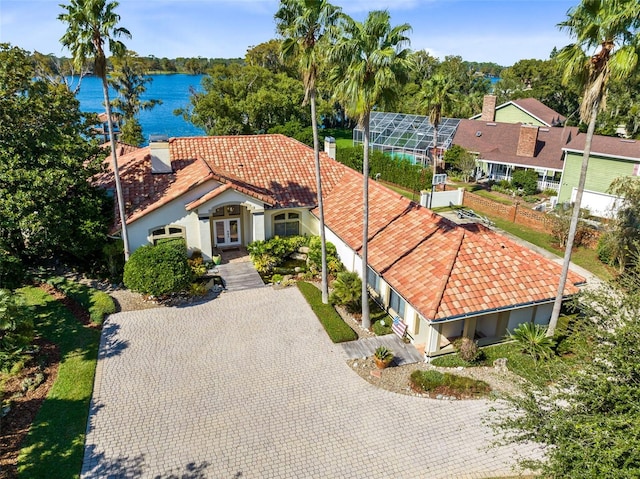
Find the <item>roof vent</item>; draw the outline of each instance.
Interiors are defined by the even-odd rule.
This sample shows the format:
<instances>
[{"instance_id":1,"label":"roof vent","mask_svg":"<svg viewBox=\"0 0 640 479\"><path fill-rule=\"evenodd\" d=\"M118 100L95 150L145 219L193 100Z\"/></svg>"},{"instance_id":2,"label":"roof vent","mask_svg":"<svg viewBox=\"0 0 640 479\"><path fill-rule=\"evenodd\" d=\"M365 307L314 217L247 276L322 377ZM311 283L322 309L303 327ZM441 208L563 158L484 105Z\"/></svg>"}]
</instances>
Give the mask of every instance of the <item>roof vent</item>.
<instances>
[{"instance_id":1,"label":"roof vent","mask_svg":"<svg viewBox=\"0 0 640 479\"><path fill-rule=\"evenodd\" d=\"M626 143L636 143L636 140L628 139L622 139L619 141Z\"/></svg>"},{"instance_id":2,"label":"roof vent","mask_svg":"<svg viewBox=\"0 0 640 479\"><path fill-rule=\"evenodd\" d=\"M539 128L539 131L542 132L548 132L550 131L549 128Z\"/></svg>"},{"instance_id":3,"label":"roof vent","mask_svg":"<svg viewBox=\"0 0 640 479\"><path fill-rule=\"evenodd\" d=\"M476 137L480 137L482 136L482 132L478 130L479 131L476 131L475 135Z\"/></svg>"},{"instance_id":4,"label":"roof vent","mask_svg":"<svg viewBox=\"0 0 640 479\"><path fill-rule=\"evenodd\" d=\"M494 122L489 122L485 124L488 126L494 126L498 125Z\"/></svg>"}]
</instances>

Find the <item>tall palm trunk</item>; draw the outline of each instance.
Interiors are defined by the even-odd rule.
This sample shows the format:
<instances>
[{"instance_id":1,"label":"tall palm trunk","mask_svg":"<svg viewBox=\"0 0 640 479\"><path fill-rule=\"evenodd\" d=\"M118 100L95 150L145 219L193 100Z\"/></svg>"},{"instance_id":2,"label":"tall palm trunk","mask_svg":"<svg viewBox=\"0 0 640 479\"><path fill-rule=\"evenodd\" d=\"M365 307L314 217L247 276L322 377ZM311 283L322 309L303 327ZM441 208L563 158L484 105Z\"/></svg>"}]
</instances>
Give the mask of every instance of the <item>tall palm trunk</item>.
<instances>
[{"instance_id":1,"label":"tall palm trunk","mask_svg":"<svg viewBox=\"0 0 640 479\"><path fill-rule=\"evenodd\" d=\"M370 111L363 115L364 138L363 165L363 227L362 258L362 296L361 300L362 304L362 327L368 330L371 326L369 308L367 283L368 263L368 187L369 161L369 135L370 127L369 123L370 117Z\"/></svg>"},{"instance_id":2,"label":"tall palm trunk","mask_svg":"<svg viewBox=\"0 0 640 479\"><path fill-rule=\"evenodd\" d=\"M322 302L328 305L328 284L327 263L325 226L322 193L321 171L319 155L319 146L318 129L316 113L316 92L314 87L309 93L310 99L311 116L313 136L314 154L316 174L317 197L319 217L320 226L321 252L321 282Z\"/></svg>"},{"instance_id":3,"label":"tall palm trunk","mask_svg":"<svg viewBox=\"0 0 640 479\"><path fill-rule=\"evenodd\" d=\"M123 196L118 164L117 157L116 141L113 132L113 125L111 108L108 89L108 85L106 75L102 75L102 83L107 119L108 129L110 140L111 151L118 207L122 231L122 236L124 248L124 253L125 261L129 260L130 251L127 230Z\"/></svg>"},{"instance_id":4,"label":"tall palm trunk","mask_svg":"<svg viewBox=\"0 0 640 479\"><path fill-rule=\"evenodd\" d=\"M591 115L586 136L579 181L570 225L558 289L547 333L547 337L554 335L560 313L566 282L567 281L573 246L578 223L582 198L585 185L592 141L594 134L597 114L599 109L600 99L598 98L593 103L591 107Z\"/></svg>"}]
</instances>

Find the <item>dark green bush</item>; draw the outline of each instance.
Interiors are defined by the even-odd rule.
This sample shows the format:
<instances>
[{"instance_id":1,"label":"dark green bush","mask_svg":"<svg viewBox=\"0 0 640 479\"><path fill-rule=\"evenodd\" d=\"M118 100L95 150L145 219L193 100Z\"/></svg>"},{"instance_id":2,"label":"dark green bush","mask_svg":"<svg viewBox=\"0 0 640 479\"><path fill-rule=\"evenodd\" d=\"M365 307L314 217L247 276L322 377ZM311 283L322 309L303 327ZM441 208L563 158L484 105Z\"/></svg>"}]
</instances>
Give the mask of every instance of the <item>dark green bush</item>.
<instances>
[{"instance_id":1,"label":"dark green bush","mask_svg":"<svg viewBox=\"0 0 640 479\"><path fill-rule=\"evenodd\" d=\"M335 343L350 341L358 339L357 335L343 320L332 305L322 303L322 298L320 290L312 284L302 281L298 281L298 288L304 296L326 331L330 339Z\"/></svg>"},{"instance_id":2,"label":"dark green bush","mask_svg":"<svg viewBox=\"0 0 640 479\"><path fill-rule=\"evenodd\" d=\"M298 236L282 237L276 236L268 240L260 240L252 242L247 246L247 250L257 271L262 274L266 274L286 260L289 256L297 251L300 247L305 245L309 241L307 237L303 236Z\"/></svg>"},{"instance_id":3,"label":"dark green bush","mask_svg":"<svg viewBox=\"0 0 640 479\"><path fill-rule=\"evenodd\" d=\"M5 251L0 250L0 288L11 289L11 290L19 287L24 279L25 271L24 266L20 258L12 255Z\"/></svg>"},{"instance_id":4,"label":"dark green bush","mask_svg":"<svg viewBox=\"0 0 640 479\"><path fill-rule=\"evenodd\" d=\"M535 170L527 169L513 171L512 180L511 182L514 187L522 189L526 195L534 195L537 190L538 175Z\"/></svg>"},{"instance_id":5,"label":"dark green bush","mask_svg":"<svg viewBox=\"0 0 640 479\"><path fill-rule=\"evenodd\" d=\"M148 245L138 248L131 256L125 267L123 280L126 287L137 292L158 297L174 293L188 290L192 279L192 271L188 263L186 244L182 238L158 243L156 246Z\"/></svg>"},{"instance_id":6,"label":"dark green bush","mask_svg":"<svg viewBox=\"0 0 640 479\"><path fill-rule=\"evenodd\" d=\"M107 273L112 283L120 283L122 279L125 261L124 260L124 251L123 242L120 238L116 240L112 240L103 247L102 251L107 270Z\"/></svg>"},{"instance_id":7,"label":"dark green bush","mask_svg":"<svg viewBox=\"0 0 640 479\"><path fill-rule=\"evenodd\" d=\"M350 312L358 312L361 308L362 286L362 281L356 272L344 272L338 274L337 278L332 285L333 290L329 299L332 304L337 304L345 307Z\"/></svg>"},{"instance_id":8,"label":"dark green bush","mask_svg":"<svg viewBox=\"0 0 640 479\"><path fill-rule=\"evenodd\" d=\"M607 233L603 233L600 237L598 241L596 251L598 258L601 262L605 264L612 265L614 261L614 257L611 239Z\"/></svg>"}]
</instances>

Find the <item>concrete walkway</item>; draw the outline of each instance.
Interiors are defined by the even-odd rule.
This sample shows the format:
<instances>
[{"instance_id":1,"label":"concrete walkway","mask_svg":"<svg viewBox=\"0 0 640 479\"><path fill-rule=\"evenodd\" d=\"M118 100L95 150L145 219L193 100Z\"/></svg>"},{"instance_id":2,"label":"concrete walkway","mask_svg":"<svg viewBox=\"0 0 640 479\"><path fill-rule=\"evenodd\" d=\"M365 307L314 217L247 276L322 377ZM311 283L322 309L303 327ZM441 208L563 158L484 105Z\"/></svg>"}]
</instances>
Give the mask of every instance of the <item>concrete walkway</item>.
<instances>
[{"instance_id":1,"label":"concrete walkway","mask_svg":"<svg viewBox=\"0 0 640 479\"><path fill-rule=\"evenodd\" d=\"M367 383L346 365L343 347L332 344L298 289L259 288L241 291L230 291L207 303L185 308L164 308L118 313L109 317L104 326L86 440L81 478L319 478L484 478L511 475L517 454L531 455L530 449L510 447L489 448L494 435L482 422L491 416L491 403L481 400L459 401L434 400L391 393Z\"/></svg>"},{"instance_id":2,"label":"concrete walkway","mask_svg":"<svg viewBox=\"0 0 640 479\"><path fill-rule=\"evenodd\" d=\"M403 342L397 335L393 334L383 336L379 336L341 343L340 345L348 359L357 359L372 356L379 346L385 346L394 353L394 365L403 365L421 362L425 359L412 344Z\"/></svg>"}]
</instances>

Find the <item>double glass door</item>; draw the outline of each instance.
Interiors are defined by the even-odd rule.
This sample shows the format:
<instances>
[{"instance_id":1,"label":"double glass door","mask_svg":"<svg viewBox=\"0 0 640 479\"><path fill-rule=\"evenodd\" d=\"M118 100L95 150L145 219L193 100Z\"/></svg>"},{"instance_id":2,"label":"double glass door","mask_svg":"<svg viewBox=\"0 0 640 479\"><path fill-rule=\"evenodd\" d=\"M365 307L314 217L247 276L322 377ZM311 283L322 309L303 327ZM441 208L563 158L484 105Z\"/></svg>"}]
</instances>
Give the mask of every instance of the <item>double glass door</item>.
<instances>
[{"instance_id":1,"label":"double glass door","mask_svg":"<svg viewBox=\"0 0 640 479\"><path fill-rule=\"evenodd\" d=\"M241 244L240 225L240 218L233 218L231 219L223 219L215 220L214 225L214 232L215 242L217 247L234 246Z\"/></svg>"}]
</instances>

